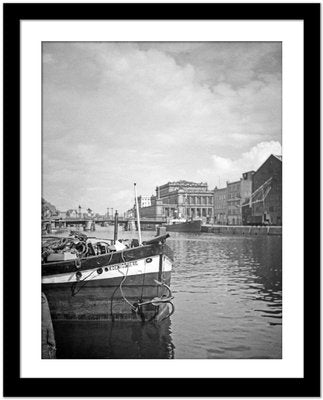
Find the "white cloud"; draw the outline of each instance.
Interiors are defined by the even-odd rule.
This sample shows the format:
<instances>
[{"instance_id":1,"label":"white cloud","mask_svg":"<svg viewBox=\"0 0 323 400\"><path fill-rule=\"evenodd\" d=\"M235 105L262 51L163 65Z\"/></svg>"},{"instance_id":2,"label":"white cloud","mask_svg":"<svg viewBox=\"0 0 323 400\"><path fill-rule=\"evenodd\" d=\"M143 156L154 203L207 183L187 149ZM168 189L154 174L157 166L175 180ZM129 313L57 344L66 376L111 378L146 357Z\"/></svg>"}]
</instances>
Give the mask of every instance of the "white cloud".
<instances>
[{"instance_id":1,"label":"white cloud","mask_svg":"<svg viewBox=\"0 0 323 400\"><path fill-rule=\"evenodd\" d=\"M45 43L44 47L43 122L43 178L44 195L52 203L63 209L70 201L78 202L81 190L84 203L92 201L91 208L104 211L107 206L120 208L135 177L138 182L142 194L151 194L156 186L174 179L209 181L210 188L215 176L226 174L230 177L238 173L237 179L244 168L241 162L248 164L246 154L259 142L269 143L281 141L281 80L279 68L274 69L278 45L211 44L186 44L86 43ZM100 182L102 189L97 197L88 187L92 187Z\"/></svg>"},{"instance_id":2,"label":"white cloud","mask_svg":"<svg viewBox=\"0 0 323 400\"><path fill-rule=\"evenodd\" d=\"M221 177L221 181L223 184L227 181L232 181L240 179L242 173L252 170L257 170L261 165L271 154L278 155L282 155L282 148L280 143L275 141L270 141L268 142L263 142L259 143L251 148L248 152L243 153L240 158L233 160L229 158L225 158L217 155L212 156L213 159L214 173L216 176Z\"/></svg>"}]
</instances>

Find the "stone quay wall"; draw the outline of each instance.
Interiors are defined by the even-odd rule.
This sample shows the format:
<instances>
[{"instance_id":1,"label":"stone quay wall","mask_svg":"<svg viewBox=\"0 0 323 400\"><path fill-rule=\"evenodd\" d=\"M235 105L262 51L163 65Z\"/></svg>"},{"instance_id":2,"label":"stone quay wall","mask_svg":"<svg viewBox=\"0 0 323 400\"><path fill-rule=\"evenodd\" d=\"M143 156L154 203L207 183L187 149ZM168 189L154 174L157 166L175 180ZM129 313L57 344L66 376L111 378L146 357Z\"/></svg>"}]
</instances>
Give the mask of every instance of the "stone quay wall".
<instances>
[{"instance_id":1,"label":"stone quay wall","mask_svg":"<svg viewBox=\"0 0 323 400\"><path fill-rule=\"evenodd\" d=\"M207 233L224 234L233 235L231 234L242 235L263 235L282 236L282 226L244 226L222 225L202 225L201 231Z\"/></svg>"}]
</instances>

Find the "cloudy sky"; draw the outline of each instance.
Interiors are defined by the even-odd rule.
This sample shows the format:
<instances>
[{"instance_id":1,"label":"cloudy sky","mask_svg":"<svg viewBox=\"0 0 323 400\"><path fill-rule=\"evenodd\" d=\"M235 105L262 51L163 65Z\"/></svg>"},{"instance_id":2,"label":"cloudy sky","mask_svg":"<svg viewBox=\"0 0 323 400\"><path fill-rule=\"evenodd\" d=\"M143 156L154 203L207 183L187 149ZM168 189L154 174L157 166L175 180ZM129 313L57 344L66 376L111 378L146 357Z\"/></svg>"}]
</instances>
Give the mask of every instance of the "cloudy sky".
<instances>
[{"instance_id":1,"label":"cloudy sky","mask_svg":"<svg viewBox=\"0 0 323 400\"><path fill-rule=\"evenodd\" d=\"M271 153L281 154L281 43L222 43L218 42L188 43L72 43L43 43L43 197L61 210L82 206L104 214L108 206L123 212L134 205L133 182L137 183L138 194L153 194L156 186L172 181L183 179L198 182L207 182L210 188L225 186L226 181L238 180L244 171L258 168Z\"/></svg>"}]
</instances>

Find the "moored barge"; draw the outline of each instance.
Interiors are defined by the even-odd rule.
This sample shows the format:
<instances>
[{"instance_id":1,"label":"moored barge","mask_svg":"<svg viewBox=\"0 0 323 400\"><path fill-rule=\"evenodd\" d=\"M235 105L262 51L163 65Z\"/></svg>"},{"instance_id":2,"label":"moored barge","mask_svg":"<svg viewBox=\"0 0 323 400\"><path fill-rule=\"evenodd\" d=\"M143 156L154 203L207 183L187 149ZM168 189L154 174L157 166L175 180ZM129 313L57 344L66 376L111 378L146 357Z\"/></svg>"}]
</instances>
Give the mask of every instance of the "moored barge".
<instances>
[{"instance_id":1,"label":"moored barge","mask_svg":"<svg viewBox=\"0 0 323 400\"><path fill-rule=\"evenodd\" d=\"M117 241L94 238L89 238L84 234L73 232L73 237L60 238L56 237L45 237L42 246L42 290L47 298L53 321L58 320L135 320L142 321L155 320L160 321L171 315L174 309L170 287L171 274L173 261L173 252L166 243L169 234L155 237L139 245L138 240L126 241Z\"/></svg>"},{"instance_id":2,"label":"moored barge","mask_svg":"<svg viewBox=\"0 0 323 400\"><path fill-rule=\"evenodd\" d=\"M166 226L166 231L171 232L201 232L202 220L196 219L198 220L186 220L174 219L164 226Z\"/></svg>"}]
</instances>

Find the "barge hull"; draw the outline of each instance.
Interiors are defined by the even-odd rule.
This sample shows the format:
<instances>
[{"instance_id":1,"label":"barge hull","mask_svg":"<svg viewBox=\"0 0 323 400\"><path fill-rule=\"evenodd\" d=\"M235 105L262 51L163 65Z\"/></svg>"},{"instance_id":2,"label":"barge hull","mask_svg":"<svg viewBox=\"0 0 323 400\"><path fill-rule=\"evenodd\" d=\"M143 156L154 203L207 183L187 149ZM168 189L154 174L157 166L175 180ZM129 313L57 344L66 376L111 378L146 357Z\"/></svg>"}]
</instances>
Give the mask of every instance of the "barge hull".
<instances>
[{"instance_id":1,"label":"barge hull","mask_svg":"<svg viewBox=\"0 0 323 400\"><path fill-rule=\"evenodd\" d=\"M156 297L160 297L168 293L166 288L156 284L154 280L158 280L158 273L150 273L143 276L134 276L128 277L125 283L120 287L123 278L115 278L108 280L93 281L82 287L76 288L73 296L71 285L67 283L43 285L43 290L47 297L53 321L59 320L145 320L154 316L156 312L156 307L151 304L143 305L139 313L133 311L131 305L137 304L135 303L148 301ZM167 271L162 273L162 281L169 286L171 272Z\"/></svg>"},{"instance_id":2,"label":"barge hull","mask_svg":"<svg viewBox=\"0 0 323 400\"><path fill-rule=\"evenodd\" d=\"M164 286L159 284L155 281L162 282L169 286L173 261L164 254L156 254L153 256L118 264L109 264L87 269L76 269L63 273L48 275L44 275L42 281L42 290L47 297L53 320L114 320L118 319L127 320L145 320L154 316L158 310L158 306L150 304L142 305L139 309L135 310L137 303L148 302L156 297L167 296L169 290Z\"/></svg>"},{"instance_id":3,"label":"barge hull","mask_svg":"<svg viewBox=\"0 0 323 400\"><path fill-rule=\"evenodd\" d=\"M185 222L177 223L166 225L166 231L169 232L201 232L202 221L200 220L192 220L194 221L189 221Z\"/></svg>"}]
</instances>

